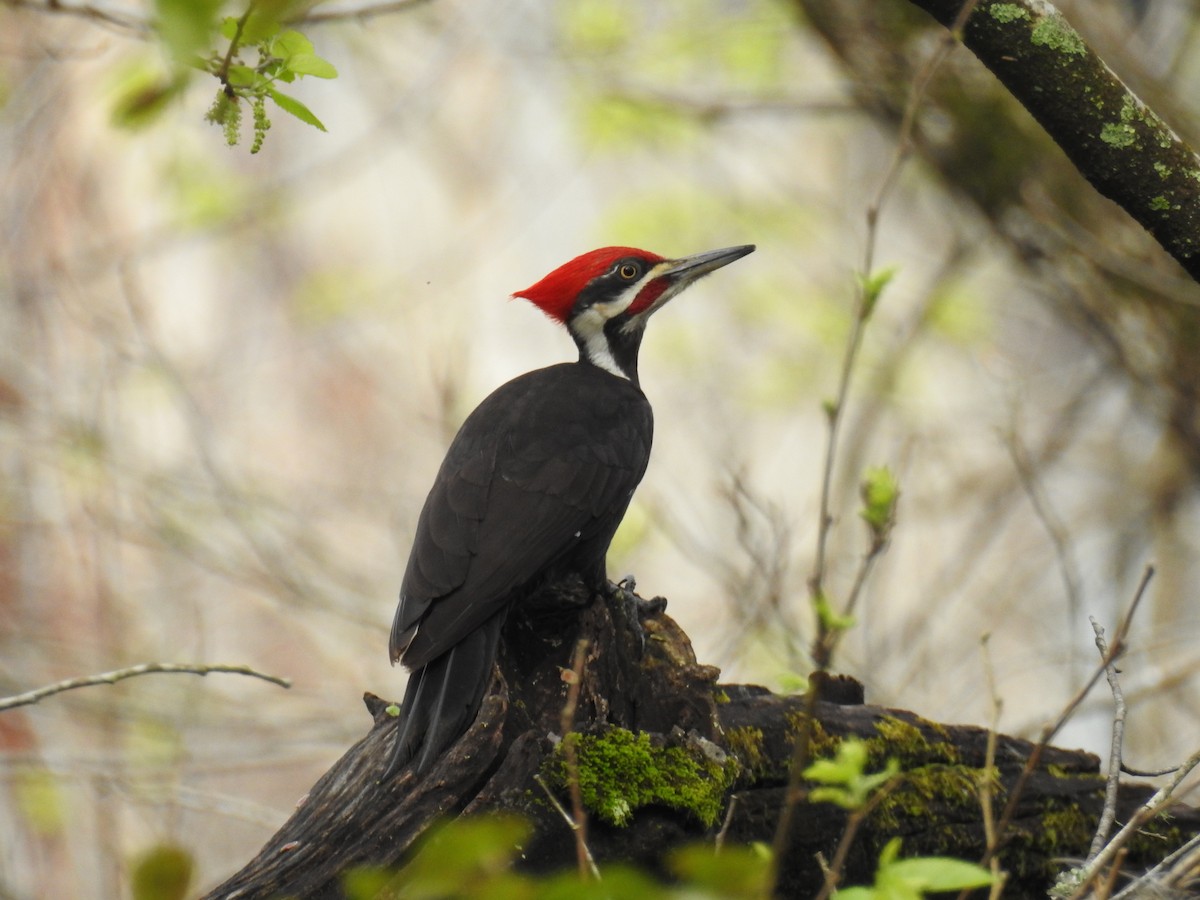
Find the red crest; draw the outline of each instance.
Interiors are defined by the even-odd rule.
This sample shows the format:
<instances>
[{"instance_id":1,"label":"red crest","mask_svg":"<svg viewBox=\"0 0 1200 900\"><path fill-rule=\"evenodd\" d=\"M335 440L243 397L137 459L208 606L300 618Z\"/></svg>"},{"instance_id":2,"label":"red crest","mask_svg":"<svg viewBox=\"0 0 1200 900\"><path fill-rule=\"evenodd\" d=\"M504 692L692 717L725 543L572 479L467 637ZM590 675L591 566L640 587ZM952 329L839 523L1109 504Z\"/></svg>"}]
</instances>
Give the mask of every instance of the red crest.
<instances>
[{"instance_id":1,"label":"red crest","mask_svg":"<svg viewBox=\"0 0 1200 900\"><path fill-rule=\"evenodd\" d=\"M512 295L527 299L553 319L565 324L580 292L594 279L602 275L618 260L625 257L637 257L653 265L665 259L656 254L630 247L617 246L602 248L580 255L551 272L533 285Z\"/></svg>"}]
</instances>

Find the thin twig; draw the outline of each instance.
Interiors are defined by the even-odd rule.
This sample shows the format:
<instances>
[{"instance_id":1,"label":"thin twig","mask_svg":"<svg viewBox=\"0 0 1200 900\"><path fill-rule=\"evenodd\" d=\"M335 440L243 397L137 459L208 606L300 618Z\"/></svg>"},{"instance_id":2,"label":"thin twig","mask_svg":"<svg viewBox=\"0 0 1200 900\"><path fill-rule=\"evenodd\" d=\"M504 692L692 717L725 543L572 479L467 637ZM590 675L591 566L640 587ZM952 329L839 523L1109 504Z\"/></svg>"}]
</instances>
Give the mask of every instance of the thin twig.
<instances>
[{"instance_id":1,"label":"thin twig","mask_svg":"<svg viewBox=\"0 0 1200 900\"><path fill-rule=\"evenodd\" d=\"M764 892L764 896L774 896L796 809L807 793L802 774L808 766L814 730L815 715L818 693L815 685L810 684L805 697L805 705L796 735L789 767L789 775L782 806L773 837L770 864L770 872Z\"/></svg>"},{"instance_id":2,"label":"thin twig","mask_svg":"<svg viewBox=\"0 0 1200 900\"><path fill-rule=\"evenodd\" d=\"M1116 817L1116 806L1122 768L1122 751L1126 706L1116 667L1111 663L1104 667L1114 702L1114 710L1105 802L1099 822L1089 850L1088 861L1094 859L1105 845ZM1104 636L1104 630L1093 617L1089 617L1095 636L1095 642L1102 659L1108 657L1109 651Z\"/></svg>"},{"instance_id":3,"label":"thin twig","mask_svg":"<svg viewBox=\"0 0 1200 900\"><path fill-rule=\"evenodd\" d=\"M235 31L231 39L227 50L217 71L214 73L222 84L227 96L232 100L234 96L233 89L229 82L229 73L232 63L238 52L245 27L254 10L257 0L250 0L243 15L236 20Z\"/></svg>"},{"instance_id":4,"label":"thin twig","mask_svg":"<svg viewBox=\"0 0 1200 900\"><path fill-rule=\"evenodd\" d=\"M995 857L1006 841L1005 833L1014 816L1019 802L1029 778L1036 769L1042 755L1049 743L1069 720L1111 663L1123 652L1126 637L1135 614L1140 605L1155 571L1153 565L1147 565L1129 608L1119 625L1112 643L1100 664L1085 684L1069 702L1054 723L1045 727L1012 788L997 827L997 843L986 850L981 862L986 865Z\"/></svg>"},{"instance_id":5,"label":"thin twig","mask_svg":"<svg viewBox=\"0 0 1200 900\"><path fill-rule=\"evenodd\" d=\"M589 641L585 638L577 642L570 672L568 692L561 715L561 730L563 737L563 752L572 807L572 830L575 840L577 859L580 877L586 880L589 876L598 879L599 874L587 845L587 813L582 800L576 746L576 737L573 731L580 689Z\"/></svg>"},{"instance_id":6,"label":"thin twig","mask_svg":"<svg viewBox=\"0 0 1200 900\"><path fill-rule=\"evenodd\" d=\"M888 542L886 538L877 536L872 541L871 545L861 559L841 614L845 616L852 616L874 565L886 549ZM844 629L838 628L824 630L818 640L814 654L814 662L819 669L826 669L831 665L834 652L841 637L844 633Z\"/></svg>"},{"instance_id":7,"label":"thin twig","mask_svg":"<svg viewBox=\"0 0 1200 900\"><path fill-rule=\"evenodd\" d=\"M298 24L305 25L325 24L351 20L365 21L380 16L403 12L431 1L429 0L391 0L391 2L383 2L348 8L339 8L321 12L309 12L283 20L287 24L294 25Z\"/></svg>"},{"instance_id":8,"label":"thin twig","mask_svg":"<svg viewBox=\"0 0 1200 900\"><path fill-rule=\"evenodd\" d=\"M110 11L99 5L90 3L76 4L68 4L51 0L47 2L32 2L32 0L2 0L3 5L15 9L23 9L42 14L57 14L84 19L120 30L133 32L141 36L147 36L153 29L150 20L138 17L124 15Z\"/></svg>"},{"instance_id":9,"label":"thin twig","mask_svg":"<svg viewBox=\"0 0 1200 900\"><path fill-rule=\"evenodd\" d=\"M830 508L834 462L837 456L838 439L851 380L869 312L866 282L873 268L879 215L896 174L911 151L916 112L932 75L961 36L961 28L978 0L968 0L959 16L961 20L941 43L938 52L932 55L914 81L901 125L898 144L887 173L866 213L867 229L861 281L856 300L857 306L840 373L836 397L828 412L828 426L821 480L817 542L812 575L809 580L810 597L816 603L824 597L828 542L833 520ZM802 775L810 755L817 694L810 685L801 726L795 741L783 803L773 838L771 868L765 892L769 897L775 891L796 807L806 794ZM818 615L816 638L814 642L814 662L820 671L829 667L831 650L826 644L828 627Z\"/></svg>"},{"instance_id":10,"label":"thin twig","mask_svg":"<svg viewBox=\"0 0 1200 900\"><path fill-rule=\"evenodd\" d=\"M1071 898L1081 896L1082 889L1101 871L1112 862L1114 858L1125 845L1140 829L1143 824L1158 813L1173 798L1173 794L1180 784L1200 763L1200 749L1182 764L1171 779L1131 816L1129 820L1097 855L1078 870L1078 888Z\"/></svg>"},{"instance_id":11,"label":"thin twig","mask_svg":"<svg viewBox=\"0 0 1200 900\"><path fill-rule=\"evenodd\" d=\"M722 825L715 839L714 846L714 853L719 854L723 848L728 832L732 824L734 814L739 798L738 794L732 794L730 799Z\"/></svg>"},{"instance_id":12,"label":"thin twig","mask_svg":"<svg viewBox=\"0 0 1200 900\"><path fill-rule=\"evenodd\" d=\"M833 472L844 411L856 362L861 348L866 322L871 312L867 294L867 283L874 268L879 216L900 170L912 151L917 111L934 73L961 38L962 28L979 0L969 0L963 6L953 26L939 42L939 47L917 74L907 100L898 135L897 146L876 194L866 210L867 226L860 283L856 298L856 308L840 371L837 392L828 410L828 423L821 481L817 543L813 572L809 580L810 595L815 603L824 598L828 543L833 521L831 502ZM817 637L814 643L814 662L819 669L830 665L832 648L828 625L818 616Z\"/></svg>"},{"instance_id":13,"label":"thin twig","mask_svg":"<svg viewBox=\"0 0 1200 900\"><path fill-rule=\"evenodd\" d=\"M552 806L558 813L574 834L578 832L576 822L572 815L562 804L539 772L533 776L535 781L543 790ZM589 850L585 844L583 849L586 854L589 872L594 879L600 880L599 870Z\"/></svg>"},{"instance_id":14,"label":"thin twig","mask_svg":"<svg viewBox=\"0 0 1200 900\"><path fill-rule=\"evenodd\" d=\"M1102 882L1094 900L1109 900L1112 896L1118 878L1119 878L1125 858L1128 852L1128 848L1121 848L1117 855L1113 865L1107 875Z\"/></svg>"},{"instance_id":15,"label":"thin twig","mask_svg":"<svg viewBox=\"0 0 1200 900\"><path fill-rule=\"evenodd\" d=\"M1020 483L1029 501L1035 515L1049 536L1057 561L1067 601L1068 615L1068 626L1074 627L1082 606L1079 571L1066 527L1055 512L1038 477L1037 472L1029 457L1028 451L1022 442L1015 425L1005 437L1005 443ZM1072 677L1075 673L1074 659L1072 659Z\"/></svg>"},{"instance_id":16,"label":"thin twig","mask_svg":"<svg viewBox=\"0 0 1200 900\"><path fill-rule=\"evenodd\" d=\"M114 683L128 678L155 673L172 674L194 674L204 676L213 673L240 674L265 680L285 688L290 688L292 683L290 679L263 673L244 665L216 665L157 663L150 662L102 673L64 680L21 694L0 699L0 711L36 703L49 696L82 687Z\"/></svg>"},{"instance_id":17,"label":"thin twig","mask_svg":"<svg viewBox=\"0 0 1200 900\"><path fill-rule=\"evenodd\" d=\"M989 850L997 844L997 833L993 802L993 789L996 772L995 758L1000 721L1003 709L1003 700L999 694L989 648L990 634L984 634L980 642L985 676L992 707L992 713L987 736L984 767L979 780L979 794L986 846ZM994 854L988 862L993 879L989 894L989 900L999 900L1006 877L1000 868L998 859ZM958 897L963 900L969 892L964 890Z\"/></svg>"},{"instance_id":18,"label":"thin twig","mask_svg":"<svg viewBox=\"0 0 1200 900\"><path fill-rule=\"evenodd\" d=\"M85 19L104 25L145 36L155 31L155 23L147 18L120 14L93 3L70 4L51 0L36 2L32 0L0 0L0 5L45 14L56 14ZM283 20L287 25L320 25L352 20L365 21L378 17L406 11L424 4L430 0L389 0L391 1L323 11L303 13Z\"/></svg>"},{"instance_id":19,"label":"thin twig","mask_svg":"<svg viewBox=\"0 0 1200 900\"><path fill-rule=\"evenodd\" d=\"M1200 834L1197 834L1182 846L1170 854L1113 897L1113 900L1131 900L1135 895L1139 895L1145 886L1162 883L1167 880L1168 872L1178 862L1182 861L1186 862L1190 856L1200 854Z\"/></svg>"},{"instance_id":20,"label":"thin twig","mask_svg":"<svg viewBox=\"0 0 1200 900\"><path fill-rule=\"evenodd\" d=\"M902 781L903 775L896 775L877 789L862 807L853 810L849 816L832 860L824 871L824 882L821 889L814 900L827 900L834 891L841 878L851 846L863 822L886 797Z\"/></svg>"}]
</instances>

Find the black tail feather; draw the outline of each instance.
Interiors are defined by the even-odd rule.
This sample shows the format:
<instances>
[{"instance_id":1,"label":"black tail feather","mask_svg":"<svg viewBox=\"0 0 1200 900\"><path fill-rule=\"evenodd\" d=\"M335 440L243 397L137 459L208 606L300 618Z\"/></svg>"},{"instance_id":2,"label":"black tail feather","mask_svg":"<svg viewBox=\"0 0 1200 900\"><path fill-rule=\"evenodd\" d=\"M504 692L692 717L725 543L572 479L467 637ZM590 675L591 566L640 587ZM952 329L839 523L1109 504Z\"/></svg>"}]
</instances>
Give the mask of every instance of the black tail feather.
<instances>
[{"instance_id":1,"label":"black tail feather","mask_svg":"<svg viewBox=\"0 0 1200 900\"><path fill-rule=\"evenodd\" d=\"M449 650L423 667L411 673L402 704L392 759L382 780L387 780L401 767L417 758L415 770L419 776L472 724L490 682L499 639L505 616L503 611L495 615Z\"/></svg>"}]
</instances>

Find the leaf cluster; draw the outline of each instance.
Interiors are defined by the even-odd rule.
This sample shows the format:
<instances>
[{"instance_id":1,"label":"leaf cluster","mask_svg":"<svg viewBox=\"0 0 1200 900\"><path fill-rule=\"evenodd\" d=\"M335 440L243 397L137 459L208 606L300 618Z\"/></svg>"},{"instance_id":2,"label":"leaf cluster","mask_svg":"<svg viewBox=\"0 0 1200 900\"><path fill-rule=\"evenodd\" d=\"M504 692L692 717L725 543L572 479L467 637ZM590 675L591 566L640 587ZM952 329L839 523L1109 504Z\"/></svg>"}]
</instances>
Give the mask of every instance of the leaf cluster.
<instances>
[{"instance_id":1,"label":"leaf cluster","mask_svg":"<svg viewBox=\"0 0 1200 900\"><path fill-rule=\"evenodd\" d=\"M881 772L866 773L869 754L868 748L864 740L848 739L839 743L835 757L818 759L808 766L803 773L805 778L821 785L809 791L809 799L813 802L830 802L849 810L858 810L864 807L872 794L894 778L899 773L899 762L890 758Z\"/></svg>"},{"instance_id":2,"label":"leaf cluster","mask_svg":"<svg viewBox=\"0 0 1200 900\"><path fill-rule=\"evenodd\" d=\"M250 152L258 152L271 125L268 102L303 122L325 132L325 125L302 101L278 88L306 76L332 80L338 74L334 65L317 54L310 38L285 24L294 15L297 0L248 0L244 12L238 17L219 17L224 0L155 0L154 31L169 60L170 68L165 73L160 65L141 64L128 67L119 84L113 110L114 121L123 126L138 127L148 124L186 90L197 70L219 81L218 91L204 118L222 129L230 147L240 143L245 107L249 107L254 137Z\"/></svg>"},{"instance_id":3,"label":"leaf cluster","mask_svg":"<svg viewBox=\"0 0 1200 900\"><path fill-rule=\"evenodd\" d=\"M901 843L900 838L893 838L885 846L881 854L873 885L852 887L835 892L833 900L920 900L927 894L967 890L991 885L994 880L991 872L975 864L948 857L919 857L898 859Z\"/></svg>"},{"instance_id":4,"label":"leaf cluster","mask_svg":"<svg viewBox=\"0 0 1200 900\"><path fill-rule=\"evenodd\" d=\"M205 118L223 128L228 143L233 146L239 142L241 116L240 103L246 103L252 108L254 137L251 152L258 153L271 123L265 110L268 99L281 110L322 131L327 130L319 118L300 100L277 89L277 83L291 84L301 77L310 76L326 79L336 78L337 72L332 63L317 55L311 41L299 31L283 28L278 20L253 16L249 13L237 19L230 17L223 20L219 33L230 42L224 55L214 51L200 66L220 81L221 86ZM241 52L251 46L257 53L257 62L253 65L242 62Z\"/></svg>"}]
</instances>

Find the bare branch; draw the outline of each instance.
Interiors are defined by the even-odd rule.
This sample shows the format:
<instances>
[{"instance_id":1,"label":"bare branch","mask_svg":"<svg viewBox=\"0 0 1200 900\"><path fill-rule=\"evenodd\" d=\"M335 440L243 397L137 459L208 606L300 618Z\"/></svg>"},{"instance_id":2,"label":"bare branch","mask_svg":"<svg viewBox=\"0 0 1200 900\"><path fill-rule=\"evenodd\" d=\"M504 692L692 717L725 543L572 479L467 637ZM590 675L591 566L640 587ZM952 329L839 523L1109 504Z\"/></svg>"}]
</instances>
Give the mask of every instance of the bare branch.
<instances>
[{"instance_id":1,"label":"bare branch","mask_svg":"<svg viewBox=\"0 0 1200 900\"><path fill-rule=\"evenodd\" d=\"M1114 896L1112 900L1130 900L1139 895L1147 885L1158 884L1169 886L1172 879L1170 873L1178 868L1193 871L1200 866L1200 833L1188 841Z\"/></svg>"},{"instance_id":2,"label":"bare branch","mask_svg":"<svg viewBox=\"0 0 1200 900\"><path fill-rule=\"evenodd\" d=\"M1097 873L1111 863L1113 859L1138 832L1143 824L1164 808L1173 798L1175 791L1185 778L1200 765L1200 749L1181 765L1169 782L1165 785L1131 816L1129 820L1103 849L1077 871L1078 883L1082 887L1090 883ZM1078 892L1072 896L1080 896Z\"/></svg>"},{"instance_id":3,"label":"bare branch","mask_svg":"<svg viewBox=\"0 0 1200 900\"><path fill-rule=\"evenodd\" d=\"M257 671L245 665L217 665L156 663L150 662L102 673L65 680L21 694L0 699L0 711L35 704L47 697L73 689L96 685L111 684L133 677L150 674L193 674L203 676L213 673L240 674L265 680L285 688L290 688L292 683L290 679Z\"/></svg>"},{"instance_id":4,"label":"bare branch","mask_svg":"<svg viewBox=\"0 0 1200 900\"><path fill-rule=\"evenodd\" d=\"M364 21L381 16L403 12L431 1L429 0L392 0L392 2L383 2L348 8L338 8L322 12L311 12L286 20L287 24L302 24L306 25L321 24L352 20Z\"/></svg>"},{"instance_id":5,"label":"bare branch","mask_svg":"<svg viewBox=\"0 0 1200 900\"><path fill-rule=\"evenodd\" d=\"M1105 845L1115 819L1122 764L1122 750L1126 705L1115 665L1111 662L1104 667L1114 701L1114 710L1111 745L1104 807L1089 851L1088 860L1094 859ZM1109 650L1104 637L1104 630L1094 618L1090 618L1095 635L1096 645L1103 659L1109 657Z\"/></svg>"},{"instance_id":6,"label":"bare branch","mask_svg":"<svg viewBox=\"0 0 1200 900\"><path fill-rule=\"evenodd\" d=\"M117 12L98 4L90 3L71 4L48 0L39 3L34 0L0 0L4 5L14 9L22 9L45 14L55 14L84 19L100 25L123 31L131 32L142 37L148 36L153 30L150 22L146 19Z\"/></svg>"},{"instance_id":7,"label":"bare branch","mask_svg":"<svg viewBox=\"0 0 1200 900\"><path fill-rule=\"evenodd\" d=\"M562 746L572 807L572 815L569 820L575 840L578 869L581 878L599 878L598 871L587 845L587 813L583 803L579 777L579 770L575 736L572 735L589 643L584 637L576 643L571 669L564 673L564 679L569 681L568 694L561 713Z\"/></svg>"},{"instance_id":8,"label":"bare branch","mask_svg":"<svg viewBox=\"0 0 1200 900\"><path fill-rule=\"evenodd\" d=\"M989 892L989 900L997 900L1001 895L1007 876L1002 870L993 849L999 844L993 802L994 784L998 771L995 764L1000 721L1003 709L1003 700L998 691L994 668L989 648L990 634L981 636L980 645L986 681L991 701L992 713L989 725L985 756L985 764L979 780L979 795L986 845L991 855L989 867L994 880ZM970 892L965 890L958 896L963 900Z\"/></svg>"},{"instance_id":9,"label":"bare branch","mask_svg":"<svg viewBox=\"0 0 1200 900\"><path fill-rule=\"evenodd\" d=\"M827 408L828 422L826 445L822 471L816 551L813 572L809 580L809 590L814 604L825 601L825 575L828 540L832 525L831 498L833 470L837 454L839 436L852 376L873 302L869 296L867 284L874 271L879 216L897 176L911 152L917 112L933 75L955 45L958 38L957 29L974 8L977 0L969 0L963 5L953 28L917 74L911 87L899 132L898 144L876 194L866 211L867 230L860 283L853 322L842 362L836 397ZM837 636L830 632L822 617L817 618L818 633L813 648L814 663L819 670L829 666ZM864 564L867 572L878 553L869 554ZM855 597L861 588L859 583L855 588Z\"/></svg>"},{"instance_id":10,"label":"bare branch","mask_svg":"<svg viewBox=\"0 0 1200 900\"><path fill-rule=\"evenodd\" d=\"M64 3L57 0L0 0L0 4L16 9L22 9L45 14L54 14L83 19L108 27L146 37L155 32L155 23L147 18L127 14L109 9L98 3ZM429 0L391 0L391 2L370 3L318 12L310 11L284 20L287 25L315 25L349 21L364 21L383 16L406 11L429 2Z\"/></svg>"},{"instance_id":11,"label":"bare branch","mask_svg":"<svg viewBox=\"0 0 1200 900\"><path fill-rule=\"evenodd\" d=\"M983 863L989 863L1005 842L1005 833L1016 812L1019 801L1030 776L1036 769L1046 748L1061 729L1070 719L1110 664L1123 652L1126 637L1133 618L1142 601L1154 572L1154 566L1147 566L1128 610L1119 625L1111 645L1093 674L1064 708L1055 722L1045 727L1012 788L997 827L997 843L984 854Z\"/></svg>"}]
</instances>

